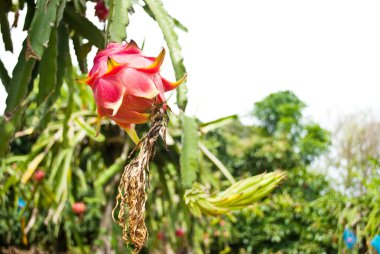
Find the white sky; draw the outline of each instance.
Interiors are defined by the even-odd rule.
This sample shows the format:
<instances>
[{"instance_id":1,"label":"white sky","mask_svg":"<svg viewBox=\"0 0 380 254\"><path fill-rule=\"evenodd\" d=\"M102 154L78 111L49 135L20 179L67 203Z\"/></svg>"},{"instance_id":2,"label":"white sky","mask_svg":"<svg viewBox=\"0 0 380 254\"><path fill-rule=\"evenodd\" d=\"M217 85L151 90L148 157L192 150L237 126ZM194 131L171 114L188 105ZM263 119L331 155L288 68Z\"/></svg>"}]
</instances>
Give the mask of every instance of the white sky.
<instances>
[{"instance_id":1,"label":"white sky","mask_svg":"<svg viewBox=\"0 0 380 254\"><path fill-rule=\"evenodd\" d=\"M262 1L244 0L226 1L206 0L163 0L170 13L189 28L189 33L178 32L188 73L189 100L188 113L196 116L205 121L236 113L244 115L251 109L254 102L262 99L270 93L282 90L292 90L309 105L306 113L309 117L329 127L334 118L341 114L361 110L370 110L380 119L380 1L320 0L316 1L302 0L268 0ZM128 39L134 39L140 46L145 38L145 53L157 56L164 41L157 25L139 9L132 17L128 35ZM0 42L0 57L10 71L17 60L17 54L4 53L4 46ZM170 62L166 61L163 70L163 76L173 79ZM0 112L4 111L5 94L1 86L0 91ZM15 43L20 44L26 33L18 33L13 36Z\"/></svg>"}]
</instances>

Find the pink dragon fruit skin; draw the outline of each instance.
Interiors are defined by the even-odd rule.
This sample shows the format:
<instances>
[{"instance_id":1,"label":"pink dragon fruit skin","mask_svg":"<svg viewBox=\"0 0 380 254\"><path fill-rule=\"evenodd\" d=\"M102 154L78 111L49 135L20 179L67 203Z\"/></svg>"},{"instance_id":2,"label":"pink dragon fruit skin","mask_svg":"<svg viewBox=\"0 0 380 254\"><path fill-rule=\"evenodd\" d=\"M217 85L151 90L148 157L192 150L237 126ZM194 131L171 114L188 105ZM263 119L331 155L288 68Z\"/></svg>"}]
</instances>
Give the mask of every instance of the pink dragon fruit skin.
<instances>
[{"instance_id":1,"label":"pink dragon fruit skin","mask_svg":"<svg viewBox=\"0 0 380 254\"><path fill-rule=\"evenodd\" d=\"M139 139L134 129L135 124L139 124L148 122L150 118L150 114L154 106L166 104L164 92L170 91L176 88L186 79L186 75L176 82L170 82L160 76L159 70L165 55L165 50L163 49L157 58L143 56L142 52L132 40L129 44L110 43L107 48L99 52L94 59L94 65L86 79L79 81L87 84L92 88L100 119L103 117L108 117L121 127L125 129L133 141L137 144Z\"/></svg>"}]
</instances>

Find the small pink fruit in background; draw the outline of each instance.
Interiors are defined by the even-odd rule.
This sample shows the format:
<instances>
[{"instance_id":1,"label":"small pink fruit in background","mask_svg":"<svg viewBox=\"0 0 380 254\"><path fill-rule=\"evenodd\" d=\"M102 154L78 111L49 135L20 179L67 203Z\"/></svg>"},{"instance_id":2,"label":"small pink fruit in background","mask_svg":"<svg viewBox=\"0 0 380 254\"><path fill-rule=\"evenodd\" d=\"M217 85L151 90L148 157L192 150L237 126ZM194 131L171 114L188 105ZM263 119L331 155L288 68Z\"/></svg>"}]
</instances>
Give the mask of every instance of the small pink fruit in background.
<instances>
[{"instance_id":1,"label":"small pink fruit in background","mask_svg":"<svg viewBox=\"0 0 380 254\"><path fill-rule=\"evenodd\" d=\"M152 110L157 106L165 108L166 102L164 92L170 91L176 88L185 80L186 76L175 82L170 82L160 76L159 72L165 55L165 50L162 50L158 57L149 57L144 55L135 42L132 41L128 44L110 43L107 48L99 52L94 59L94 65L86 79L78 81L88 85L92 88L99 116L99 118L106 117L111 119L126 131L133 141L137 144L139 139L135 131L135 124L141 124L149 121Z\"/></svg>"},{"instance_id":2,"label":"small pink fruit in background","mask_svg":"<svg viewBox=\"0 0 380 254\"><path fill-rule=\"evenodd\" d=\"M180 228L178 228L175 233L176 236L179 237L184 237L185 233L184 229Z\"/></svg>"},{"instance_id":3,"label":"small pink fruit in background","mask_svg":"<svg viewBox=\"0 0 380 254\"><path fill-rule=\"evenodd\" d=\"M41 182L45 177L45 172L42 170L36 170L34 174L34 180L38 182Z\"/></svg>"},{"instance_id":4,"label":"small pink fruit in background","mask_svg":"<svg viewBox=\"0 0 380 254\"><path fill-rule=\"evenodd\" d=\"M83 214L86 210L86 205L82 202L77 202L72 205L72 210L75 214L79 215Z\"/></svg>"},{"instance_id":5,"label":"small pink fruit in background","mask_svg":"<svg viewBox=\"0 0 380 254\"><path fill-rule=\"evenodd\" d=\"M160 230L157 234L157 239L161 241L163 241L165 238L165 234L161 231Z\"/></svg>"},{"instance_id":6,"label":"small pink fruit in background","mask_svg":"<svg viewBox=\"0 0 380 254\"><path fill-rule=\"evenodd\" d=\"M99 19L101 21L105 21L107 19L109 12L109 11L106 6L104 1L101 0L97 2L95 8L95 14Z\"/></svg>"}]
</instances>

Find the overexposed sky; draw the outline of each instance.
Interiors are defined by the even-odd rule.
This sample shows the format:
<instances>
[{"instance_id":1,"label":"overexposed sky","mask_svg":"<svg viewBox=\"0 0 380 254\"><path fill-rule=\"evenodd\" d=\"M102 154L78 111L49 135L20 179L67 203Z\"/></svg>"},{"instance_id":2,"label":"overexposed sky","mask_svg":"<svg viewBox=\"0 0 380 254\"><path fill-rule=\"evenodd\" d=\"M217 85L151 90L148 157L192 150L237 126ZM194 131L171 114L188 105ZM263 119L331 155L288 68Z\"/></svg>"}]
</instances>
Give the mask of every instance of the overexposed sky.
<instances>
[{"instance_id":1,"label":"overexposed sky","mask_svg":"<svg viewBox=\"0 0 380 254\"><path fill-rule=\"evenodd\" d=\"M270 0L262 1L244 0L226 1L206 0L164 0L165 6L171 14L188 27L189 33L178 31L188 72L189 102L187 114L198 116L201 120L206 121L234 113L247 114L255 102L262 99L270 93L282 90L293 90L308 106L306 113L309 117L328 126L339 114L362 110L371 110L380 119L380 1L321 0L317 1L301 0ZM140 46L145 38L145 53L157 56L164 42L158 27L140 8L136 8L128 32L128 39L134 39ZM11 71L17 59L17 55L6 53L0 41L0 57ZM163 76L173 80L173 72L167 59L163 68ZM0 113L4 110L5 93L0 87ZM19 44L26 35L18 32L13 38ZM87 12L92 13L91 7Z\"/></svg>"}]
</instances>

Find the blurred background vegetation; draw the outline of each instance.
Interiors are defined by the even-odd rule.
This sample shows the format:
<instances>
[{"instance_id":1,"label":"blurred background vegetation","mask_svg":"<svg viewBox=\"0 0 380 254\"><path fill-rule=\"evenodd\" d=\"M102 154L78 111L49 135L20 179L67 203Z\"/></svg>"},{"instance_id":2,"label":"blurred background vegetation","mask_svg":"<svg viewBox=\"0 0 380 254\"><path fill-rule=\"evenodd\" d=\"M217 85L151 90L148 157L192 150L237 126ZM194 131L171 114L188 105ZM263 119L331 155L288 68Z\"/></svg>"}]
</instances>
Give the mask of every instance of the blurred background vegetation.
<instances>
[{"instance_id":1,"label":"blurred background vegetation","mask_svg":"<svg viewBox=\"0 0 380 254\"><path fill-rule=\"evenodd\" d=\"M375 253L368 242L380 231L380 160L380 123L365 114L352 115L342 119L331 133L316 123L305 119L302 113L307 104L290 91L283 91L269 95L261 101L254 103L249 117L242 120L234 114L205 124L194 118L170 113L167 148L160 141L151 168L146 215L150 237L144 253L349 253L342 239L343 229L351 229L359 239L350 253ZM101 31L85 17L86 0L23 0L15 1L5 0L0 2L0 19L2 38L6 50L13 51L13 43L10 34L11 25L17 26L18 13L22 10L27 12L23 28L29 33L11 76L0 60L0 78L8 94L6 111L0 120L0 244L2 253L12 252L12 248L33 252L108 253L129 253L129 247L123 244L121 228L112 222L111 215L120 176L133 145L119 127L110 122L103 122L100 136L95 135L96 113L91 91L87 87L76 84L75 80L88 72L86 58L92 46L103 49L107 41L121 42L127 37L125 30L135 5L142 5L147 14L157 21L163 33L177 79L186 72L176 30L187 28L168 14L159 0L107 0L104 5L109 9L107 25ZM184 192L196 181L202 184L213 194L230 186L232 181L278 169L288 172L288 178L270 197L245 209L224 216L196 218L191 214L183 199ZM186 85L177 90L177 106L185 112L187 102ZM148 126L138 126L140 134L148 131ZM71 52L77 60L79 66L73 66ZM70 52L69 43L73 43L74 51ZM9 17L15 17L11 23Z\"/></svg>"}]
</instances>

